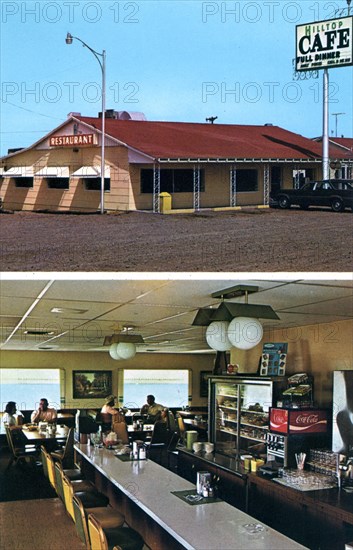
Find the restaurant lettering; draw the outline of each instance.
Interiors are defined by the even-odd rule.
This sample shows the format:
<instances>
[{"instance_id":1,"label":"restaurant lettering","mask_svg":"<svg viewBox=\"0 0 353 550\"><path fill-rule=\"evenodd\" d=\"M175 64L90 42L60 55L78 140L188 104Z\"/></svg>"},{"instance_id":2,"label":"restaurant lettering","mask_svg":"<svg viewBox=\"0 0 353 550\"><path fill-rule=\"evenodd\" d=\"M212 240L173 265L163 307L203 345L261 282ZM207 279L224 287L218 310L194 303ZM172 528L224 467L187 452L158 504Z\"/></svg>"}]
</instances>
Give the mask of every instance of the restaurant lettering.
<instances>
[{"instance_id":1,"label":"restaurant lettering","mask_svg":"<svg viewBox=\"0 0 353 550\"><path fill-rule=\"evenodd\" d=\"M345 17L343 18L296 26L297 36L296 43L297 47L296 54L296 71L309 70L313 70L337 66L345 66L353 64L353 39L352 35L353 21L353 17Z\"/></svg>"},{"instance_id":2,"label":"restaurant lettering","mask_svg":"<svg viewBox=\"0 0 353 550\"><path fill-rule=\"evenodd\" d=\"M78 135L66 135L54 136L50 137L49 142L50 147L78 146L88 146L97 145L97 138L95 134L82 134Z\"/></svg>"}]
</instances>

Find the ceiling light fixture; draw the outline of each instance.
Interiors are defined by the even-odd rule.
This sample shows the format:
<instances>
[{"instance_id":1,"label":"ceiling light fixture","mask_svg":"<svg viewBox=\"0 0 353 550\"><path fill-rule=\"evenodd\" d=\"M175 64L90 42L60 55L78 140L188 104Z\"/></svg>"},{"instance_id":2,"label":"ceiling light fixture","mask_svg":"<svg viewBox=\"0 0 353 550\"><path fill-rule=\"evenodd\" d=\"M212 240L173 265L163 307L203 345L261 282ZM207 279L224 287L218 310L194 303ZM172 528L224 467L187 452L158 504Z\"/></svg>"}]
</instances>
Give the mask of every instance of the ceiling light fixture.
<instances>
[{"instance_id":1,"label":"ceiling light fixture","mask_svg":"<svg viewBox=\"0 0 353 550\"><path fill-rule=\"evenodd\" d=\"M136 327L130 326L124 326L121 333L112 334L111 336L106 336L103 345L105 346L109 346L109 353L113 360L126 360L131 359L135 356L137 349L135 344L143 344L145 339L139 334L131 334L131 332Z\"/></svg>"},{"instance_id":2,"label":"ceiling light fixture","mask_svg":"<svg viewBox=\"0 0 353 550\"><path fill-rule=\"evenodd\" d=\"M247 350L252 348L259 344L263 336L263 327L257 318L274 319L280 319L272 307L267 305L253 305L248 303L248 294L258 292L259 288L255 286L247 285L238 285L212 294L212 298L219 298L222 300L217 309L205 308L199 309L192 324L196 326L207 326L206 335L206 339L209 346L217 351L224 352L230 350L232 346L240 349ZM225 299L231 299L240 296L245 296L245 303L224 302Z\"/></svg>"}]
</instances>

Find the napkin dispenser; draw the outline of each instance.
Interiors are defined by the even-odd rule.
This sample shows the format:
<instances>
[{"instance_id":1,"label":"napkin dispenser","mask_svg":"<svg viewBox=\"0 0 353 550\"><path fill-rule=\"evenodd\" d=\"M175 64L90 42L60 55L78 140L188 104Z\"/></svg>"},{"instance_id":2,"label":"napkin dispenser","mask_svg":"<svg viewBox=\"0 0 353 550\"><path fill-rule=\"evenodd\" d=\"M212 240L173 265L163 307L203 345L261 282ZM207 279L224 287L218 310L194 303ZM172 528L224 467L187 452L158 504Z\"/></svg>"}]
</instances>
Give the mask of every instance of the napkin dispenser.
<instances>
[{"instance_id":1,"label":"napkin dispenser","mask_svg":"<svg viewBox=\"0 0 353 550\"><path fill-rule=\"evenodd\" d=\"M202 494L203 492L203 487L208 484L209 486L211 483L211 473L207 471L198 471L197 474L196 490L197 494Z\"/></svg>"},{"instance_id":2,"label":"napkin dispenser","mask_svg":"<svg viewBox=\"0 0 353 550\"><path fill-rule=\"evenodd\" d=\"M38 423L38 428L39 432L43 432L42 433L47 431L48 422L44 422L42 421Z\"/></svg>"}]
</instances>

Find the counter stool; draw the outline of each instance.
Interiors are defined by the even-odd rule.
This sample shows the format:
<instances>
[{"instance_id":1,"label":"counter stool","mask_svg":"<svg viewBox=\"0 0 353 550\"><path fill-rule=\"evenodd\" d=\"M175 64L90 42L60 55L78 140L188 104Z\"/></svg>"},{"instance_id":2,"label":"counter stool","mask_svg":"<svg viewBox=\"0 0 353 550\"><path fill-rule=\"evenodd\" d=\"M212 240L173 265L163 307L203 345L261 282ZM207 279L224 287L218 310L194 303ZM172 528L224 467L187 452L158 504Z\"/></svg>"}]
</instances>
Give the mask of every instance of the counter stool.
<instances>
[{"instance_id":1,"label":"counter stool","mask_svg":"<svg viewBox=\"0 0 353 550\"><path fill-rule=\"evenodd\" d=\"M120 527L112 529L103 529L93 512L88 515L88 529L92 550L142 550L144 543L143 539L136 530L126 527Z\"/></svg>"},{"instance_id":2,"label":"counter stool","mask_svg":"<svg viewBox=\"0 0 353 550\"><path fill-rule=\"evenodd\" d=\"M46 469L50 483L55 490L59 497L63 500L63 493L61 476L63 471L61 465L59 464L56 470L56 464L50 454L44 448L41 449L42 455L42 459ZM83 476L80 470L73 469L75 470L67 470L68 475L66 476L69 478L78 479L82 479Z\"/></svg>"},{"instance_id":3,"label":"counter stool","mask_svg":"<svg viewBox=\"0 0 353 550\"><path fill-rule=\"evenodd\" d=\"M65 470L64 471L60 463L56 462L54 465L54 469L56 485L56 488L58 495L64 503L64 495L62 477L63 473L70 481L83 481L84 477L82 473L79 469ZM48 459L51 460L53 459Z\"/></svg>"},{"instance_id":4,"label":"counter stool","mask_svg":"<svg viewBox=\"0 0 353 550\"><path fill-rule=\"evenodd\" d=\"M73 506L77 533L81 540L86 544L87 550L91 549L90 543L87 522L87 518L89 514L94 512L95 516L103 528L113 528L122 527L125 519L124 516L110 506L105 507L89 508L85 509L80 498L76 495L73 495Z\"/></svg>"},{"instance_id":5,"label":"counter stool","mask_svg":"<svg viewBox=\"0 0 353 550\"><path fill-rule=\"evenodd\" d=\"M73 505L73 497L75 493L81 501L84 507L89 508L106 507L109 503L109 498L97 491L93 484L87 486L88 490L85 490L84 482L74 481L72 482L62 473L62 481L65 507L67 512L75 523L75 517Z\"/></svg>"}]
</instances>

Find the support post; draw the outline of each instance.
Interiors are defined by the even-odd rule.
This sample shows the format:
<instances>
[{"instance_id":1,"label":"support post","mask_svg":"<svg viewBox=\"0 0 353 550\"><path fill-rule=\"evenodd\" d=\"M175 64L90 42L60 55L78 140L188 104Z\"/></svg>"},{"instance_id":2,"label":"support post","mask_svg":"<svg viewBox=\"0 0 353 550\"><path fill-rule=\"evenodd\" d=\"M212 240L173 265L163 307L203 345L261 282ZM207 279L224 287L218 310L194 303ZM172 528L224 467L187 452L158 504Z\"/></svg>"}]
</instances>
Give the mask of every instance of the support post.
<instances>
[{"instance_id":1,"label":"support post","mask_svg":"<svg viewBox=\"0 0 353 550\"><path fill-rule=\"evenodd\" d=\"M160 166L155 164L154 163L153 174L153 212L155 213L159 213L160 211Z\"/></svg>"},{"instance_id":2,"label":"support post","mask_svg":"<svg viewBox=\"0 0 353 550\"><path fill-rule=\"evenodd\" d=\"M235 207L237 202L236 189L236 170L235 166L232 166L230 170L230 205L231 207Z\"/></svg>"},{"instance_id":3,"label":"support post","mask_svg":"<svg viewBox=\"0 0 353 550\"><path fill-rule=\"evenodd\" d=\"M328 69L325 68L323 78L323 128L322 151L322 179L324 180L329 179L329 78Z\"/></svg>"}]
</instances>

